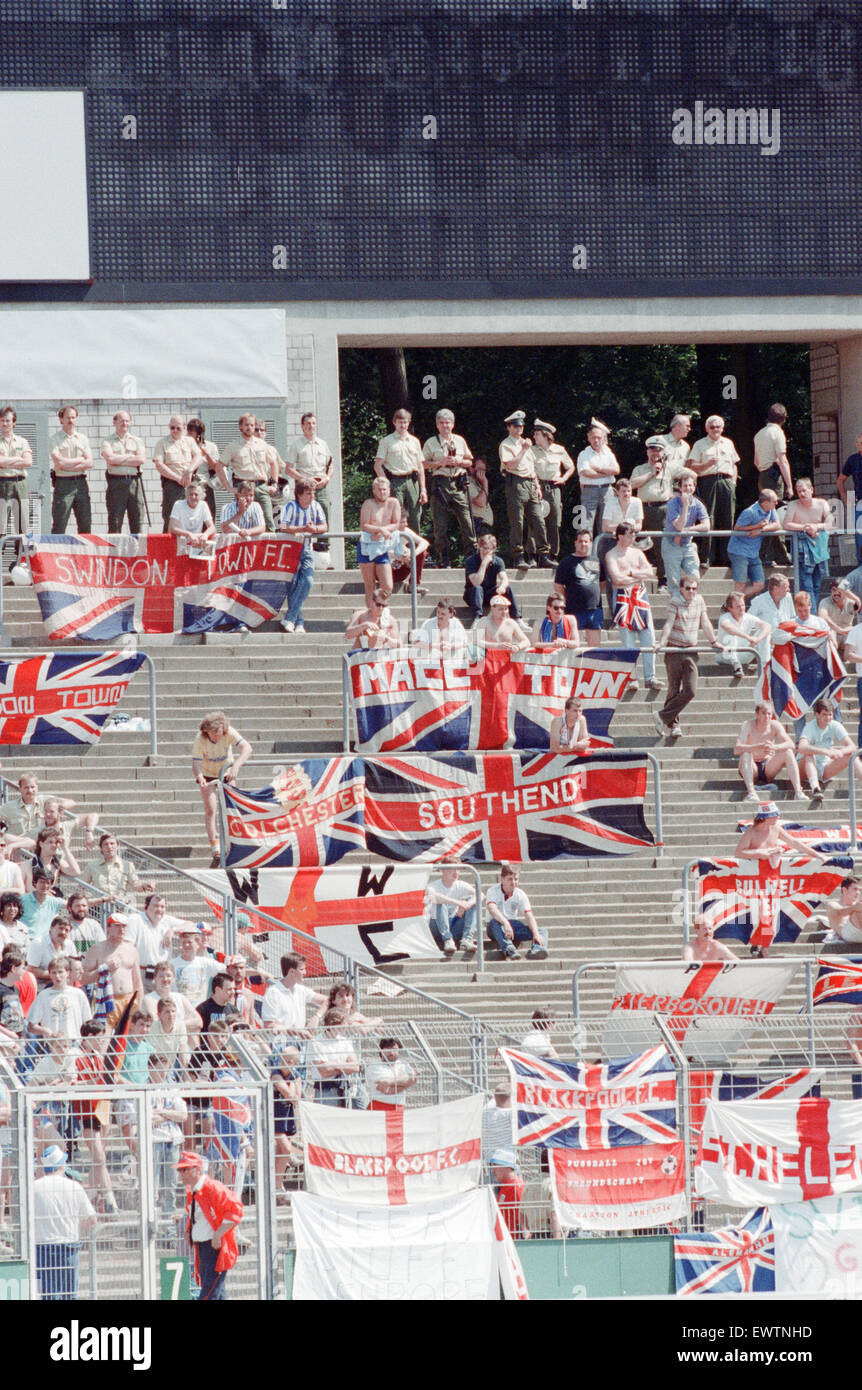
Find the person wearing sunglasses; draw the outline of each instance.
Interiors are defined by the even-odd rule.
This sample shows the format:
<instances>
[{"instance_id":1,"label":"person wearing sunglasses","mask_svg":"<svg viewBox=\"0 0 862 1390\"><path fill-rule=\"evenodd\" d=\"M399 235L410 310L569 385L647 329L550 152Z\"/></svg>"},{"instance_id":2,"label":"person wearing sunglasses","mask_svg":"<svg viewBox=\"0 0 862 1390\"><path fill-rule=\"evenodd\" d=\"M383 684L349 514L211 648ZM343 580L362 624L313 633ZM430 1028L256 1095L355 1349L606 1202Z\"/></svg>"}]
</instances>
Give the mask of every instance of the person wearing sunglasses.
<instances>
[{"instance_id":1,"label":"person wearing sunglasses","mask_svg":"<svg viewBox=\"0 0 862 1390\"><path fill-rule=\"evenodd\" d=\"M547 597L545 617L536 620L532 627L531 639L532 647L540 646L553 649L576 648L583 645L580 640L577 622L574 616L565 614L565 600L558 594L554 593Z\"/></svg>"},{"instance_id":2,"label":"person wearing sunglasses","mask_svg":"<svg viewBox=\"0 0 862 1390\"><path fill-rule=\"evenodd\" d=\"M657 644L658 650L664 650L669 693L661 711L653 711L653 720L658 733L675 740L683 733L678 717L696 695L699 669L695 648L702 631L714 649L720 650L721 646L709 618L704 600L698 592L699 580L690 575L683 574L680 581L680 598L670 598L667 617Z\"/></svg>"}]
</instances>

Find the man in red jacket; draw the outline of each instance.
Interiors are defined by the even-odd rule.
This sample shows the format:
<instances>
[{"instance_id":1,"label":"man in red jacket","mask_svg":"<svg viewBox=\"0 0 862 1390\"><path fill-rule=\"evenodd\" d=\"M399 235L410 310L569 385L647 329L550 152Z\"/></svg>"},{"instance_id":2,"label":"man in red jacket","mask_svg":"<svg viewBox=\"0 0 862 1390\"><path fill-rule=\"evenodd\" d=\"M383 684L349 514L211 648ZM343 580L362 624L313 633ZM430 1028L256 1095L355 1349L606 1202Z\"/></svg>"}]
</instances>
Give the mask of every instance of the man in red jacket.
<instances>
[{"instance_id":1,"label":"man in red jacket","mask_svg":"<svg viewBox=\"0 0 862 1390\"><path fill-rule=\"evenodd\" d=\"M188 1213L187 1235L195 1250L195 1274L200 1287L199 1300L204 1301L225 1300L225 1275L237 1263L238 1255L234 1232L243 1216L242 1202L227 1186L205 1174L202 1156L190 1151L183 1151L176 1166L186 1187L186 1206Z\"/></svg>"}]
</instances>

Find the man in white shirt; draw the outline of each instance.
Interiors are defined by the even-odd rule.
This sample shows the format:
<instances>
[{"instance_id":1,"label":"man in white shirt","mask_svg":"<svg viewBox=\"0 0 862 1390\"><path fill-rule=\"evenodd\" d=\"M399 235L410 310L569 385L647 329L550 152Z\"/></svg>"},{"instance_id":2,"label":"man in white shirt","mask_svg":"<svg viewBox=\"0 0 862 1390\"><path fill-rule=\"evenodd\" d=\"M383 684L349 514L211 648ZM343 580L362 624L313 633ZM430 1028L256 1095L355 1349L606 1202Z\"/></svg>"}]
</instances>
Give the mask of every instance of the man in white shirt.
<instances>
[{"instance_id":1,"label":"man in white shirt","mask_svg":"<svg viewBox=\"0 0 862 1390\"><path fill-rule=\"evenodd\" d=\"M460 879L458 866L443 864L439 879L429 880L425 893L425 907L429 926L436 942L447 956L453 955L459 945L466 956L476 951L476 927L477 917L475 888Z\"/></svg>"},{"instance_id":2,"label":"man in white shirt","mask_svg":"<svg viewBox=\"0 0 862 1390\"><path fill-rule=\"evenodd\" d=\"M767 424L753 436L754 460L760 488L768 488L775 492L779 501L793 498L794 492L787 452L787 439L783 428L787 419L787 410L781 403L775 403L767 410ZM767 539L761 551L761 559L764 564L789 565L792 561L782 536L772 536Z\"/></svg>"},{"instance_id":3,"label":"man in white shirt","mask_svg":"<svg viewBox=\"0 0 862 1390\"><path fill-rule=\"evenodd\" d=\"M125 940L135 946L138 951L142 970L149 970L151 979L153 969L157 963L168 960L168 948L172 935L190 929L197 932L197 925L186 919L180 918L167 913L166 898L161 894L153 892L146 897L142 911L133 913L128 916L125 935Z\"/></svg>"},{"instance_id":4,"label":"man in white shirt","mask_svg":"<svg viewBox=\"0 0 862 1390\"><path fill-rule=\"evenodd\" d=\"M493 1101L484 1108L482 1119L482 1152L484 1161L488 1162L493 1152L512 1144L512 1091L511 1084L507 1079L497 1083L494 1089Z\"/></svg>"},{"instance_id":5,"label":"man in white shirt","mask_svg":"<svg viewBox=\"0 0 862 1390\"><path fill-rule=\"evenodd\" d=\"M199 954L197 948L198 940L201 934L199 926L187 924L180 932L180 955L172 959L171 964L174 968L177 992L187 999L195 1006L203 1002L208 995L211 979L223 969L219 962L208 956Z\"/></svg>"},{"instance_id":6,"label":"man in white shirt","mask_svg":"<svg viewBox=\"0 0 862 1390\"><path fill-rule=\"evenodd\" d=\"M489 889L486 895L486 905L489 917L488 926L489 935L508 961L519 959L517 943L530 940L532 944L527 954L530 959L546 959L548 955L547 942L547 932L539 928L526 894L518 886L520 873L509 865L504 863L501 867L500 883Z\"/></svg>"},{"instance_id":7,"label":"man in white shirt","mask_svg":"<svg viewBox=\"0 0 862 1390\"><path fill-rule=\"evenodd\" d=\"M195 478L185 489L185 500L176 500L171 510L168 527L169 533L186 542L189 548L200 548L207 545L215 534L215 524L203 497L203 489Z\"/></svg>"},{"instance_id":8,"label":"man in white shirt","mask_svg":"<svg viewBox=\"0 0 862 1390\"><path fill-rule=\"evenodd\" d=\"M407 1091L417 1083L418 1077L414 1067L401 1059L402 1045L396 1037L382 1037L379 1042L379 1061L371 1063L366 1067L366 1082L369 1095L369 1109L378 1111L403 1108Z\"/></svg>"},{"instance_id":9,"label":"man in white shirt","mask_svg":"<svg viewBox=\"0 0 862 1390\"><path fill-rule=\"evenodd\" d=\"M42 1301L75 1301L78 1296L80 1240L96 1225L96 1213L81 1183L75 1181L66 1174L66 1155L57 1143L44 1148L41 1157L42 1176L33 1182L33 1209L35 1230L36 1274Z\"/></svg>"},{"instance_id":10,"label":"man in white shirt","mask_svg":"<svg viewBox=\"0 0 862 1390\"><path fill-rule=\"evenodd\" d=\"M698 493L710 517L710 530L731 530L734 523L735 503L739 456L733 441L723 435L725 422L719 415L710 415L705 422L706 435L695 443L690 452L688 467L698 475ZM702 568L708 568L709 562L727 563L727 537L721 537L700 543Z\"/></svg>"},{"instance_id":11,"label":"man in white shirt","mask_svg":"<svg viewBox=\"0 0 862 1390\"><path fill-rule=\"evenodd\" d=\"M784 575L773 574L768 580L766 590L752 599L748 609L749 615L767 621L772 633L783 622L794 621L796 614L788 580ZM771 655L771 640L765 637L756 647L764 665Z\"/></svg>"},{"instance_id":12,"label":"man in white shirt","mask_svg":"<svg viewBox=\"0 0 862 1390\"><path fill-rule=\"evenodd\" d=\"M576 464L581 494L580 507L575 509L575 528L583 527L598 534L601 530L603 509L610 495L610 485L619 472L619 463L607 443L610 431L601 421L593 418L587 434L588 446L578 454Z\"/></svg>"},{"instance_id":13,"label":"man in white shirt","mask_svg":"<svg viewBox=\"0 0 862 1390\"><path fill-rule=\"evenodd\" d=\"M307 1039L312 1035L306 1025L307 1008L310 1004L318 1006L327 1002L327 996L314 991L302 983L306 969L306 960L301 954L282 955L280 963L282 979L269 987L264 997L261 1016L263 1027L280 1035L286 1040L292 1038Z\"/></svg>"}]
</instances>

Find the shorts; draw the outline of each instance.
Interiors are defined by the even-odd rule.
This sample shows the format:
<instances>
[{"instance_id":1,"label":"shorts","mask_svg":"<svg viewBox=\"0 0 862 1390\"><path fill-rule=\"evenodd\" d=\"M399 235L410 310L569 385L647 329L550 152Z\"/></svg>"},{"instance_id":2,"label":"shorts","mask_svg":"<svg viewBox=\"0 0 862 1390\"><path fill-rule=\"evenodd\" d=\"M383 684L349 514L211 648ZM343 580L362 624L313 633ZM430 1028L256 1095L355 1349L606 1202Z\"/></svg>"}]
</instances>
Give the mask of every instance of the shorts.
<instances>
[{"instance_id":1,"label":"shorts","mask_svg":"<svg viewBox=\"0 0 862 1390\"><path fill-rule=\"evenodd\" d=\"M573 614L577 622L579 629L601 630L603 627L603 616L601 607L597 607Z\"/></svg>"},{"instance_id":2,"label":"shorts","mask_svg":"<svg viewBox=\"0 0 862 1390\"><path fill-rule=\"evenodd\" d=\"M376 557L372 557L366 554L361 541L357 541L357 547L356 552L357 564L372 564L376 566L381 566L391 564L391 556L389 552Z\"/></svg>"},{"instance_id":3,"label":"shorts","mask_svg":"<svg viewBox=\"0 0 862 1390\"><path fill-rule=\"evenodd\" d=\"M756 775L755 778L755 783L767 783L768 781L766 774L766 760L756 761L754 765Z\"/></svg>"},{"instance_id":4,"label":"shorts","mask_svg":"<svg viewBox=\"0 0 862 1390\"><path fill-rule=\"evenodd\" d=\"M728 558L731 568L734 582L739 583L747 582L765 584L765 577L763 567L759 556L754 557L728 552Z\"/></svg>"}]
</instances>

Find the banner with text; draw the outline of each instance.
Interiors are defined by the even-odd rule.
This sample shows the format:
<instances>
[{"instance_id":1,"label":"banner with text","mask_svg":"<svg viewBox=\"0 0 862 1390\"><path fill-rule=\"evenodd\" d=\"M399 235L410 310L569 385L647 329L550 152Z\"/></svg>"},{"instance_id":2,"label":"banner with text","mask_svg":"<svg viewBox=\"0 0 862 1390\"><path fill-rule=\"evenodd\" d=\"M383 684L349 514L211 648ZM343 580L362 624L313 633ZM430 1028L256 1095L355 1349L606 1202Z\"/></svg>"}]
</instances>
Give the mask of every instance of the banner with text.
<instances>
[{"instance_id":1,"label":"banner with text","mask_svg":"<svg viewBox=\"0 0 862 1390\"><path fill-rule=\"evenodd\" d=\"M775 1268L775 1245L772 1222L767 1208L761 1207L748 1214L737 1227L726 1227L703 1233L688 1232L674 1238L674 1252L676 1291L678 1295L736 1294L774 1291L776 1287Z\"/></svg>"},{"instance_id":2,"label":"banner with text","mask_svg":"<svg viewBox=\"0 0 862 1390\"><path fill-rule=\"evenodd\" d=\"M858 1300L862 1294L862 1192L838 1195L773 1207L771 1212L775 1241L775 1278L777 1290L783 1294L799 1294Z\"/></svg>"},{"instance_id":3,"label":"banner with text","mask_svg":"<svg viewBox=\"0 0 862 1390\"><path fill-rule=\"evenodd\" d=\"M684 1155L682 1140L673 1143L590 1150L550 1149L553 1202L558 1221L563 1228L608 1231L655 1227L682 1218L686 1212Z\"/></svg>"},{"instance_id":4,"label":"banner with text","mask_svg":"<svg viewBox=\"0 0 862 1390\"><path fill-rule=\"evenodd\" d=\"M112 651L98 654L59 654L0 661L0 745L49 744L90 744L98 741L111 714L126 691L130 681L145 659L144 655L133 652Z\"/></svg>"},{"instance_id":5,"label":"banner with text","mask_svg":"<svg viewBox=\"0 0 862 1390\"><path fill-rule=\"evenodd\" d=\"M727 859L698 862L695 872L696 911L705 915L714 926L716 937L736 939L754 947L768 948L773 945L796 941L823 900L834 893L852 865L849 857L834 866L826 866L821 861L801 856L791 856L774 864L769 860L745 860Z\"/></svg>"}]
</instances>

